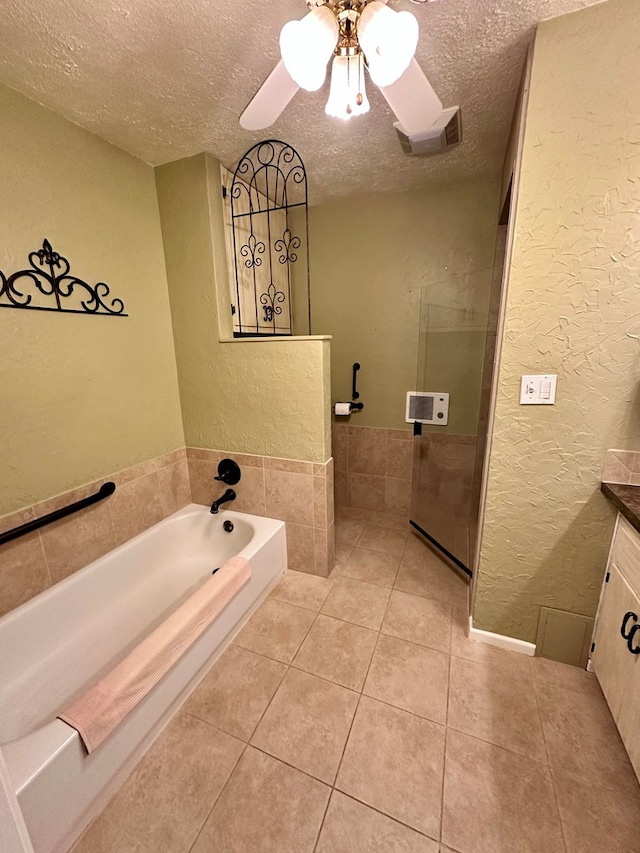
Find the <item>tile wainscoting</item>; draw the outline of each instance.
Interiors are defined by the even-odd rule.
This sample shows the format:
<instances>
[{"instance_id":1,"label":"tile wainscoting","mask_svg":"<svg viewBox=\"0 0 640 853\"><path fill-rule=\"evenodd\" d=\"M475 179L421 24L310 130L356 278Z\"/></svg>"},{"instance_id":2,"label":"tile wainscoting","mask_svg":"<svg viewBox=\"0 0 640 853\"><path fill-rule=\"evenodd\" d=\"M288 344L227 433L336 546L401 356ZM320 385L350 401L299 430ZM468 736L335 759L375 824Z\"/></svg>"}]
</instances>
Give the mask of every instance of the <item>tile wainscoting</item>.
<instances>
[{"instance_id":1,"label":"tile wainscoting","mask_svg":"<svg viewBox=\"0 0 640 853\"><path fill-rule=\"evenodd\" d=\"M640 485L640 452L620 450L608 450L605 455L602 477L603 482L631 485Z\"/></svg>"},{"instance_id":2,"label":"tile wainscoting","mask_svg":"<svg viewBox=\"0 0 640 853\"><path fill-rule=\"evenodd\" d=\"M335 469L335 505L383 512L408 519L410 515L413 443L411 430L388 429L348 425L340 423L332 426L332 447Z\"/></svg>"},{"instance_id":3,"label":"tile wainscoting","mask_svg":"<svg viewBox=\"0 0 640 853\"><path fill-rule=\"evenodd\" d=\"M191 499L186 454L184 447L160 457L146 461L0 518L0 532L6 531L95 493L103 482L114 481L117 487L115 494L103 501L4 545L0 549L0 615L13 609L189 503Z\"/></svg>"},{"instance_id":4,"label":"tile wainscoting","mask_svg":"<svg viewBox=\"0 0 640 853\"><path fill-rule=\"evenodd\" d=\"M0 616L6 613L160 521L191 502L208 505L224 491L224 485L214 482L218 461L225 456L233 457L242 468L242 479L235 488L238 496L231 508L258 515L279 518L286 522L290 568L327 577L335 561L333 481L333 461L321 464L182 447L166 455L143 462L0 518L0 532L6 531L95 493L102 483L112 480L118 488L112 497L0 547Z\"/></svg>"},{"instance_id":5,"label":"tile wainscoting","mask_svg":"<svg viewBox=\"0 0 640 853\"><path fill-rule=\"evenodd\" d=\"M213 480L219 460L225 457L233 458L242 468L242 479L235 488L238 497L231 508L253 514L280 519L286 522L289 569L328 577L335 561L333 460L320 464L309 462L194 448L189 447L187 453L192 499L195 503L209 504L223 492L225 487Z\"/></svg>"}]
</instances>

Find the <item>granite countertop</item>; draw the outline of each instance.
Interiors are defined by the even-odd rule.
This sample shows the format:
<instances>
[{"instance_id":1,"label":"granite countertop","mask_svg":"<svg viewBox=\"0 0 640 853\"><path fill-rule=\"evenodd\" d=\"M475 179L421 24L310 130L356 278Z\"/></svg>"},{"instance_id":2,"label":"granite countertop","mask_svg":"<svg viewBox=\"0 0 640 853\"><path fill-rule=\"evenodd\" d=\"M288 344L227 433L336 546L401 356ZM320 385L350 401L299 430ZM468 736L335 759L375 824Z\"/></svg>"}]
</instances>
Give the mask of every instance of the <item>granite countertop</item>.
<instances>
[{"instance_id":1,"label":"granite countertop","mask_svg":"<svg viewBox=\"0 0 640 853\"><path fill-rule=\"evenodd\" d=\"M601 482L601 490L603 493L629 522L634 528L640 532L640 486Z\"/></svg>"}]
</instances>

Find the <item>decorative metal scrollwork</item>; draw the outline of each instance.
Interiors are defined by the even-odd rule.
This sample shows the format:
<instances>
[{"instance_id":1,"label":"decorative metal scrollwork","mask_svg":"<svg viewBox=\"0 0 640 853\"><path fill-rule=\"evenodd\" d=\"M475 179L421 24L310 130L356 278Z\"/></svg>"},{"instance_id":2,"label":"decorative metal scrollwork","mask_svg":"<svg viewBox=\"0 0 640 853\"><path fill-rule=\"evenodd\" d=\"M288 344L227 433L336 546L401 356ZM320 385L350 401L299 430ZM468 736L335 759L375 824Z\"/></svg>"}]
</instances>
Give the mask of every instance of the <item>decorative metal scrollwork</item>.
<instances>
[{"instance_id":1,"label":"decorative metal scrollwork","mask_svg":"<svg viewBox=\"0 0 640 853\"><path fill-rule=\"evenodd\" d=\"M306 299L309 306L308 329L310 334L309 259L307 176L301 158L291 145L277 140L266 140L255 145L240 159L227 195L231 215L234 277L234 292L232 297L235 335L289 335L293 333L292 303L304 304L299 289L306 288ZM305 328L299 320L298 329ZM294 273L292 267L299 261Z\"/></svg>"},{"instance_id":2,"label":"decorative metal scrollwork","mask_svg":"<svg viewBox=\"0 0 640 853\"><path fill-rule=\"evenodd\" d=\"M260 302L263 306L264 316L265 322L271 323L276 315L282 315L282 308L278 303L282 304L285 300L285 293L276 289L275 285L271 283L268 288L266 293L263 293L260 297Z\"/></svg>"},{"instance_id":3,"label":"decorative metal scrollwork","mask_svg":"<svg viewBox=\"0 0 640 853\"><path fill-rule=\"evenodd\" d=\"M285 228L282 239L277 240L274 245L276 252L282 252L278 260L281 265L288 263L295 263L299 257L293 250L299 249L301 244L300 238L293 235L289 228Z\"/></svg>"},{"instance_id":4,"label":"decorative metal scrollwork","mask_svg":"<svg viewBox=\"0 0 640 853\"><path fill-rule=\"evenodd\" d=\"M85 313L112 316L128 316L124 311L124 303L118 298L110 299L110 287L102 281L93 286L71 274L69 261L53 249L49 241L45 239L42 248L29 254L30 269L24 269L7 276L0 269L0 307L55 311L70 313ZM42 301L39 297L45 297L45 303L50 296L54 304L36 304ZM70 308L62 302L72 297Z\"/></svg>"},{"instance_id":5,"label":"decorative metal scrollwork","mask_svg":"<svg viewBox=\"0 0 640 853\"><path fill-rule=\"evenodd\" d=\"M244 263L247 268L250 269L255 266L260 267L262 264L262 258L259 257L260 254L264 254L266 248L264 242L258 241L254 234L250 234L247 243L240 248L240 255L245 259Z\"/></svg>"}]
</instances>

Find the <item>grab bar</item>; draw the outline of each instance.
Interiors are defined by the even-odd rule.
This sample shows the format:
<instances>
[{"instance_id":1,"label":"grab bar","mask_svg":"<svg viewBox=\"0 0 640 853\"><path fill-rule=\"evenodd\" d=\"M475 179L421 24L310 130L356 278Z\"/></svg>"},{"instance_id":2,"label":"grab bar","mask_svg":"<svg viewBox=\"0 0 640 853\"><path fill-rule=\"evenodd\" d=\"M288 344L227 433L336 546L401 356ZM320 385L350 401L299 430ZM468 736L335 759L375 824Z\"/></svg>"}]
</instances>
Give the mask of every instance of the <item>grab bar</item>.
<instances>
[{"instance_id":1,"label":"grab bar","mask_svg":"<svg viewBox=\"0 0 640 853\"><path fill-rule=\"evenodd\" d=\"M357 361L352 367L353 372L352 375L352 399L356 400L361 396L357 390L357 371L360 370L361 366Z\"/></svg>"},{"instance_id":2,"label":"grab bar","mask_svg":"<svg viewBox=\"0 0 640 853\"><path fill-rule=\"evenodd\" d=\"M23 524L0 534L0 545L27 534L39 528L56 521L78 511L94 504L113 494L117 488L114 482L106 482L100 488L98 492L67 506L54 511L46 515Z\"/></svg>"}]
</instances>

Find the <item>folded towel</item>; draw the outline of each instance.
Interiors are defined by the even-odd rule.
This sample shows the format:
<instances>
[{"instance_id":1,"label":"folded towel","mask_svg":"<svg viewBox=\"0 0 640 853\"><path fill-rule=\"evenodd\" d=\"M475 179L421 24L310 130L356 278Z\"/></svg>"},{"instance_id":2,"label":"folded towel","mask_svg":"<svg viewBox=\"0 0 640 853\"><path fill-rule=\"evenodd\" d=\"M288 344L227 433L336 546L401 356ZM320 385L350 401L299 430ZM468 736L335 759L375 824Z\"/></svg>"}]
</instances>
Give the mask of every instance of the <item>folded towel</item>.
<instances>
[{"instance_id":1,"label":"folded towel","mask_svg":"<svg viewBox=\"0 0 640 853\"><path fill-rule=\"evenodd\" d=\"M242 557L236 555L226 563L103 678L76 700L58 717L78 731L88 753L95 750L156 684L216 617L251 576L250 563Z\"/></svg>"}]
</instances>

